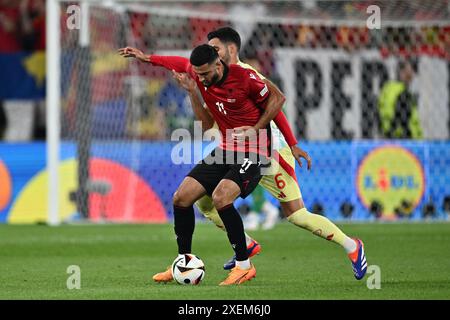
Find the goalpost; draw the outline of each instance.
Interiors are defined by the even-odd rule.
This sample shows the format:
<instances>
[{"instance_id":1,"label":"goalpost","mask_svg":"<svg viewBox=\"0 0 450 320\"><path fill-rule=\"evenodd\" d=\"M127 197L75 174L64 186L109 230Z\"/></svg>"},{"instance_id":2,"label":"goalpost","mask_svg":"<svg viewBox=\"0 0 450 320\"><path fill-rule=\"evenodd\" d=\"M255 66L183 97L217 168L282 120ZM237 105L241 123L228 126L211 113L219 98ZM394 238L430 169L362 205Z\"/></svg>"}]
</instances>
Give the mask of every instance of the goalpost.
<instances>
[{"instance_id":1,"label":"goalpost","mask_svg":"<svg viewBox=\"0 0 450 320\"><path fill-rule=\"evenodd\" d=\"M46 100L47 110L46 114L47 120L47 156L48 184L48 221L49 225L57 225L60 223L58 215L59 207L58 195L59 191L59 177L58 173L59 161L60 133L60 74L60 49L59 42L60 36L59 27L60 15L59 0L47 0L46 6L47 18L46 34L47 42L46 85L47 91Z\"/></svg>"},{"instance_id":2,"label":"goalpost","mask_svg":"<svg viewBox=\"0 0 450 320\"><path fill-rule=\"evenodd\" d=\"M61 12L60 3L66 1L56 0L50 0L46 2L47 20L46 32L47 44L47 75L52 75L47 77L47 153L48 183L48 225L56 225L60 224L59 213L59 174L61 135L61 94L60 89L61 85L60 54L60 36ZM90 56L89 43L90 39L89 32L89 1L80 1L79 6L74 5L66 11L72 15L72 27L79 28L79 52L85 61L83 73L84 78L79 80L79 86L84 93L90 90ZM90 148L90 136L88 134L77 139L78 151L78 177L79 188L77 204L83 216L87 218L88 210L88 205L87 201L88 195L86 188L89 175L88 167ZM84 124L78 123L76 127L81 128L89 124L90 100L80 99L84 102L79 104L79 113L84 115L77 117L77 123L87 119ZM68 20L66 26L70 28ZM90 132L88 127L86 132ZM83 132L79 132L78 137Z\"/></svg>"}]
</instances>

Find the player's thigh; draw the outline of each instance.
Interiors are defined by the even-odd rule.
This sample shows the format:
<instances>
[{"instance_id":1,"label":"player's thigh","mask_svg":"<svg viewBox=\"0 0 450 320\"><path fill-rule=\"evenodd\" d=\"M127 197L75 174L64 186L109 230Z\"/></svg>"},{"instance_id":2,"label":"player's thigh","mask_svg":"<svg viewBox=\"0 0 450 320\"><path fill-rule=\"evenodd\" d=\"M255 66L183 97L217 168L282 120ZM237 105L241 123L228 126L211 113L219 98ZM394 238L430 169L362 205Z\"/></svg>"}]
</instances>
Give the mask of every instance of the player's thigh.
<instances>
[{"instance_id":1,"label":"player's thigh","mask_svg":"<svg viewBox=\"0 0 450 320\"><path fill-rule=\"evenodd\" d=\"M241 189L239 185L235 181L224 178L219 183L213 192L212 197L215 207L219 209L233 202L241 193Z\"/></svg>"},{"instance_id":2,"label":"player's thigh","mask_svg":"<svg viewBox=\"0 0 450 320\"><path fill-rule=\"evenodd\" d=\"M195 203L199 199L206 194L206 191L202 184L195 179L187 175L182 182L175 193L173 199L173 204L180 206L189 206Z\"/></svg>"},{"instance_id":3,"label":"player's thigh","mask_svg":"<svg viewBox=\"0 0 450 320\"><path fill-rule=\"evenodd\" d=\"M302 198L300 188L295 175L295 159L288 148L284 148L279 151L279 157L278 162L276 165L276 171L270 175L264 175L259 183L268 191L277 199L281 202L290 202Z\"/></svg>"},{"instance_id":4,"label":"player's thigh","mask_svg":"<svg viewBox=\"0 0 450 320\"><path fill-rule=\"evenodd\" d=\"M274 197L281 202L288 202L302 197L300 189L296 180L294 179L288 174L278 171L276 175L269 175L263 176L259 184L263 187Z\"/></svg>"},{"instance_id":5,"label":"player's thigh","mask_svg":"<svg viewBox=\"0 0 450 320\"><path fill-rule=\"evenodd\" d=\"M239 197L246 198L250 194L251 194L258 184L262 177L261 172L261 167L256 163L247 164L240 165L238 164L230 166L229 170L224 177L224 180L228 180L232 181L237 185L240 190Z\"/></svg>"},{"instance_id":6,"label":"player's thigh","mask_svg":"<svg viewBox=\"0 0 450 320\"><path fill-rule=\"evenodd\" d=\"M206 192L206 194L211 196L215 188L222 179L228 170L227 166L224 164L208 164L201 162L194 167L188 174L187 176L193 178L202 185Z\"/></svg>"}]
</instances>

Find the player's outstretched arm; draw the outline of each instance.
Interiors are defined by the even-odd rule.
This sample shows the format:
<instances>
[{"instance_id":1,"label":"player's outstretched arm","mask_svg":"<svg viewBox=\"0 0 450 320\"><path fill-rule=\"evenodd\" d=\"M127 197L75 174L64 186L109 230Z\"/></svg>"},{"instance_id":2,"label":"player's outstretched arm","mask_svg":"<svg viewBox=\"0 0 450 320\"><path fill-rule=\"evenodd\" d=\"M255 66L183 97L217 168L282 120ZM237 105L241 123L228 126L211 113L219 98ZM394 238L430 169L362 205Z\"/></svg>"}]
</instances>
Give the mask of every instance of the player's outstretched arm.
<instances>
[{"instance_id":1,"label":"player's outstretched arm","mask_svg":"<svg viewBox=\"0 0 450 320\"><path fill-rule=\"evenodd\" d=\"M118 49L119 54L123 57L128 58L130 57L135 58L140 61L149 63L150 61L150 57L149 55L145 55L142 51L136 48L130 47L124 47L126 48L122 48Z\"/></svg>"},{"instance_id":2,"label":"player's outstretched arm","mask_svg":"<svg viewBox=\"0 0 450 320\"><path fill-rule=\"evenodd\" d=\"M307 169L310 170L311 166L311 159L307 152L297 146L297 140L294 135L283 111L280 111L274 119L275 123L285 138L289 146L294 157L302 168L301 157L307 161Z\"/></svg>"},{"instance_id":3,"label":"player's outstretched arm","mask_svg":"<svg viewBox=\"0 0 450 320\"><path fill-rule=\"evenodd\" d=\"M260 79L257 79L253 74L249 74L250 79L254 80L249 80L249 95L256 105L260 106L264 111L257 123L253 126L246 126L238 127L233 129L233 137L238 140L246 139L261 129L265 129L269 123L281 110L285 100L284 96L277 87L275 91L273 87Z\"/></svg>"},{"instance_id":4,"label":"player's outstretched arm","mask_svg":"<svg viewBox=\"0 0 450 320\"><path fill-rule=\"evenodd\" d=\"M268 87L269 96L267 99L266 106L264 112L259 120L255 126L254 126L256 130L262 129L267 127L271 120L273 120L282 109L282 107L285 101L285 97L279 89L268 81L270 84L268 85L266 81L267 89Z\"/></svg>"},{"instance_id":5,"label":"player's outstretched arm","mask_svg":"<svg viewBox=\"0 0 450 320\"><path fill-rule=\"evenodd\" d=\"M311 159L307 152L297 146L298 141L293 133L285 115L283 111L280 111L274 119L275 123L285 138L289 146L294 157L302 168L301 157L307 161L307 169L310 170L311 168Z\"/></svg>"},{"instance_id":6,"label":"player's outstretched arm","mask_svg":"<svg viewBox=\"0 0 450 320\"><path fill-rule=\"evenodd\" d=\"M174 79L178 82L180 86L188 92L192 107L196 118L202 122L202 127L204 131L205 131L213 127L214 121L211 115L208 110L204 108L197 89L197 85L195 81L186 73L180 73L172 71Z\"/></svg>"},{"instance_id":7,"label":"player's outstretched arm","mask_svg":"<svg viewBox=\"0 0 450 320\"><path fill-rule=\"evenodd\" d=\"M283 111L281 109L273 120L286 140L286 141L290 147L291 147L297 144L298 142L291 128ZM268 79L266 78L262 81L264 81L269 89L270 92L279 96L284 96L280 89L272 82Z\"/></svg>"},{"instance_id":8,"label":"player's outstretched arm","mask_svg":"<svg viewBox=\"0 0 450 320\"><path fill-rule=\"evenodd\" d=\"M152 65L159 66L163 67L169 70L174 70L178 72L188 72L190 64L188 59L183 57L177 56L167 56L155 55L151 54L149 55L145 54L140 50L136 48L130 47L127 47L118 49L118 53L122 56L126 58L132 57L142 62L151 63Z\"/></svg>"},{"instance_id":9,"label":"player's outstretched arm","mask_svg":"<svg viewBox=\"0 0 450 320\"><path fill-rule=\"evenodd\" d=\"M301 160L303 157L307 162L307 169L310 170L312 161L308 153L296 145L298 142L291 128L283 111L280 111L273 120L285 138L289 146L294 157L301 167L303 166ZM264 81L268 87L271 92L276 92L282 95L282 93L280 89L268 79L264 79Z\"/></svg>"}]
</instances>

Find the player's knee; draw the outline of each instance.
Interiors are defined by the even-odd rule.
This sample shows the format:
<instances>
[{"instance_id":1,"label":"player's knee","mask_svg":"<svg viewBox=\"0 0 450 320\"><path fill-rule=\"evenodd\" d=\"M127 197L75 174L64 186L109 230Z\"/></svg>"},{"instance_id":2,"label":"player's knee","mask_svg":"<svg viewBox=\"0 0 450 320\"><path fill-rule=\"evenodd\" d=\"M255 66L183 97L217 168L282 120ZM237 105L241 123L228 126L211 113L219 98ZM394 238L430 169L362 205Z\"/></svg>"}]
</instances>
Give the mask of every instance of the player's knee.
<instances>
[{"instance_id":1,"label":"player's knee","mask_svg":"<svg viewBox=\"0 0 450 320\"><path fill-rule=\"evenodd\" d=\"M185 196L177 190L174 194L173 197L173 205L175 206L182 207L186 207L190 206L190 205L187 200Z\"/></svg>"},{"instance_id":2,"label":"player's knee","mask_svg":"<svg viewBox=\"0 0 450 320\"><path fill-rule=\"evenodd\" d=\"M223 192L218 192L215 190L212 195L212 197L215 208L220 209L231 203L232 203L227 195Z\"/></svg>"},{"instance_id":3,"label":"player's knee","mask_svg":"<svg viewBox=\"0 0 450 320\"><path fill-rule=\"evenodd\" d=\"M179 206L181 199L181 198L178 191L175 191L174 195L173 193L173 197L172 199L173 205L178 206Z\"/></svg>"}]
</instances>

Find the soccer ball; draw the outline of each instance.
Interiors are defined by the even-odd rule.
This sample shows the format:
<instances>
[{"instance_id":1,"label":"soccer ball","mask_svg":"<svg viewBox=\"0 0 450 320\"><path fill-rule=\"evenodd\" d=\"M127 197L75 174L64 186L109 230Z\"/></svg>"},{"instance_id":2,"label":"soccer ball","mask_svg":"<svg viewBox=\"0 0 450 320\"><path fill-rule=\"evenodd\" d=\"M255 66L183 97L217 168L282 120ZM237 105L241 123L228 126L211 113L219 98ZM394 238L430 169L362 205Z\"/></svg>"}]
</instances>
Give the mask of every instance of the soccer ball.
<instances>
[{"instance_id":1,"label":"soccer ball","mask_svg":"<svg viewBox=\"0 0 450 320\"><path fill-rule=\"evenodd\" d=\"M184 255L177 257L172 264L172 271L173 277L179 284L188 285L197 285L201 282L204 277L205 273L205 267L203 262L200 258L193 254L184 254Z\"/></svg>"}]
</instances>

